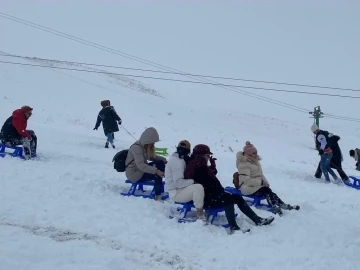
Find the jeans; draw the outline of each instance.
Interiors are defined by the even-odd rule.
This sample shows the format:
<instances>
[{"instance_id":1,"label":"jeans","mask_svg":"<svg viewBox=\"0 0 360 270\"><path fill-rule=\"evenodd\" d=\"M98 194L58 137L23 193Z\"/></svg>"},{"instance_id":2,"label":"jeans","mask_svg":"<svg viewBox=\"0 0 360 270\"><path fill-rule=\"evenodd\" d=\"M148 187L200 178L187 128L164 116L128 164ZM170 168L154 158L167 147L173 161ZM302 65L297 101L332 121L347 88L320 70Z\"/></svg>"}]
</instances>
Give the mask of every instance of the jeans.
<instances>
[{"instance_id":1,"label":"jeans","mask_svg":"<svg viewBox=\"0 0 360 270\"><path fill-rule=\"evenodd\" d=\"M107 135L106 133L107 141L107 142L111 142L109 143L113 144L114 134L115 133L108 133Z\"/></svg>"},{"instance_id":2,"label":"jeans","mask_svg":"<svg viewBox=\"0 0 360 270\"><path fill-rule=\"evenodd\" d=\"M155 193L155 195L161 195L164 190L162 182L162 178L155 174L144 173L143 176L136 182L145 182L150 180L154 180L155 182L154 187ZM158 160L156 160L147 164L150 166L154 166L159 170L163 172L165 171L165 165L164 161Z\"/></svg>"},{"instance_id":3,"label":"jeans","mask_svg":"<svg viewBox=\"0 0 360 270\"><path fill-rule=\"evenodd\" d=\"M336 180L338 179L338 178L334 172L331 168L330 165L331 159L333 155L333 153L324 153L321 157L320 166L321 164L321 169L325 177L325 180L329 182L330 182L329 173L330 173L332 177Z\"/></svg>"}]
</instances>

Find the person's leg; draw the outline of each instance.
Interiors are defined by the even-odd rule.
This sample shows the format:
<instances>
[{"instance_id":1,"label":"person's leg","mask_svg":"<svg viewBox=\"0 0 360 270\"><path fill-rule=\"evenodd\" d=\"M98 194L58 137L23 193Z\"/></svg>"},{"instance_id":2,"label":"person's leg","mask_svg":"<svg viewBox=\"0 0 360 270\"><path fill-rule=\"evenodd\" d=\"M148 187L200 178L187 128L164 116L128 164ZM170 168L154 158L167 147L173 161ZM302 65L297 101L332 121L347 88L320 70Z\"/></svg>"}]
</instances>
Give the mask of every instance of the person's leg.
<instances>
[{"instance_id":1,"label":"person's leg","mask_svg":"<svg viewBox=\"0 0 360 270\"><path fill-rule=\"evenodd\" d=\"M113 133L108 133L107 135L106 133L107 141L105 147L108 148L108 144L110 143L111 144L113 148L115 148L113 140Z\"/></svg>"},{"instance_id":2,"label":"person's leg","mask_svg":"<svg viewBox=\"0 0 360 270\"><path fill-rule=\"evenodd\" d=\"M205 195L203 186L200 184L193 184L183 188L179 189L175 195L173 199L177 202L185 203L191 201L193 201L195 207L197 212L197 218L200 219L205 220L204 211L203 212L204 201L204 197Z\"/></svg>"},{"instance_id":3,"label":"person's leg","mask_svg":"<svg viewBox=\"0 0 360 270\"><path fill-rule=\"evenodd\" d=\"M321 167L321 162L319 162L315 175L316 178L321 178L322 174Z\"/></svg>"},{"instance_id":4,"label":"person's leg","mask_svg":"<svg viewBox=\"0 0 360 270\"><path fill-rule=\"evenodd\" d=\"M334 171L331 169L330 164L331 160L333 156L333 154L331 153L327 153L322 156L326 156L325 158L326 160L326 164L328 173L330 173L330 174L334 179L335 180L339 179L338 178Z\"/></svg>"},{"instance_id":5,"label":"person's leg","mask_svg":"<svg viewBox=\"0 0 360 270\"><path fill-rule=\"evenodd\" d=\"M37 147L37 136L36 136L34 131L32 130L27 130L27 131L31 136L32 138L30 142L31 156L36 155Z\"/></svg>"},{"instance_id":6,"label":"person's leg","mask_svg":"<svg viewBox=\"0 0 360 270\"><path fill-rule=\"evenodd\" d=\"M232 194L233 199L241 211L243 213L257 225L267 225L271 223L274 219L273 217L266 219L264 219L258 216L250 207L245 201L241 195L236 194Z\"/></svg>"},{"instance_id":7,"label":"person's leg","mask_svg":"<svg viewBox=\"0 0 360 270\"><path fill-rule=\"evenodd\" d=\"M323 154L321 157L320 165L321 163L321 169L324 175L326 181L330 182L329 173L328 169L330 162L331 158L329 159L327 155L328 154Z\"/></svg>"},{"instance_id":8,"label":"person's leg","mask_svg":"<svg viewBox=\"0 0 360 270\"><path fill-rule=\"evenodd\" d=\"M163 191L163 187L162 178L155 174L151 174L145 173L144 174L140 180L137 181L143 181L152 180L156 183L154 183L155 196L157 200L160 200L159 195L161 198L161 195ZM159 170L163 172L165 171L165 164L164 162L159 160L154 160L156 161L149 162L148 165L156 167Z\"/></svg>"}]
</instances>

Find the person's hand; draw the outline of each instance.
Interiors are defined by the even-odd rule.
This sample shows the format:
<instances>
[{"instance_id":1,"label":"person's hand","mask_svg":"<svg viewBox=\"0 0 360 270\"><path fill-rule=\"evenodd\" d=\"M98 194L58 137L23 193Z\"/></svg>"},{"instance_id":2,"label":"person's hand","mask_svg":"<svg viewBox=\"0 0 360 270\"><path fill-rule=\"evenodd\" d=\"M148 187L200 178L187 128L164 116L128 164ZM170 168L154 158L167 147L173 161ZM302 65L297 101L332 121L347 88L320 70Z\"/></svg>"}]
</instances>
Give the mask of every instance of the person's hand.
<instances>
[{"instance_id":1,"label":"person's hand","mask_svg":"<svg viewBox=\"0 0 360 270\"><path fill-rule=\"evenodd\" d=\"M321 155L321 157L324 153L324 150L320 149L319 151L319 155Z\"/></svg>"},{"instance_id":2,"label":"person's hand","mask_svg":"<svg viewBox=\"0 0 360 270\"><path fill-rule=\"evenodd\" d=\"M156 175L157 175L162 178L164 177L164 173L162 171L158 170L156 171Z\"/></svg>"},{"instance_id":3,"label":"person's hand","mask_svg":"<svg viewBox=\"0 0 360 270\"><path fill-rule=\"evenodd\" d=\"M118 121L118 125L121 125L122 124L122 120L121 119Z\"/></svg>"},{"instance_id":4,"label":"person's hand","mask_svg":"<svg viewBox=\"0 0 360 270\"><path fill-rule=\"evenodd\" d=\"M211 168L214 169L216 168L216 162L214 162L218 159L214 158L212 157L214 156L210 156L210 160Z\"/></svg>"}]
</instances>

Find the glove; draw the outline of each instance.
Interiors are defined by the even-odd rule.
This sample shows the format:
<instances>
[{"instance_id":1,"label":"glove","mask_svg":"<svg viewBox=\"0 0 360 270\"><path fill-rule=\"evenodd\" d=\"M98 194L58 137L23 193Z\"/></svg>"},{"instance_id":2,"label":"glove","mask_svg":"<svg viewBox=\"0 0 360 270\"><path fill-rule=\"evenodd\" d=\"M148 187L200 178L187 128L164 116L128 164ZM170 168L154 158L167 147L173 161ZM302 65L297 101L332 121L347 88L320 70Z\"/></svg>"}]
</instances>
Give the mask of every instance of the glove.
<instances>
[{"instance_id":1,"label":"glove","mask_svg":"<svg viewBox=\"0 0 360 270\"><path fill-rule=\"evenodd\" d=\"M122 124L122 120L121 119L118 121L118 125L121 125Z\"/></svg>"},{"instance_id":2,"label":"glove","mask_svg":"<svg viewBox=\"0 0 360 270\"><path fill-rule=\"evenodd\" d=\"M99 128L95 127L94 126L93 130L97 130Z\"/></svg>"},{"instance_id":3,"label":"glove","mask_svg":"<svg viewBox=\"0 0 360 270\"><path fill-rule=\"evenodd\" d=\"M320 149L319 151L319 155L321 155L321 157L324 153L324 150Z\"/></svg>"},{"instance_id":4,"label":"glove","mask_svg":"<svg viewBox=\"0 0 360 270\"><path fill-rule=\"evenodd\" d=\"M210 160L211 168L214 170L216 167L216 163L214 162L218 159L212 157L211 155Z\"/></svg>"}]
</instances>

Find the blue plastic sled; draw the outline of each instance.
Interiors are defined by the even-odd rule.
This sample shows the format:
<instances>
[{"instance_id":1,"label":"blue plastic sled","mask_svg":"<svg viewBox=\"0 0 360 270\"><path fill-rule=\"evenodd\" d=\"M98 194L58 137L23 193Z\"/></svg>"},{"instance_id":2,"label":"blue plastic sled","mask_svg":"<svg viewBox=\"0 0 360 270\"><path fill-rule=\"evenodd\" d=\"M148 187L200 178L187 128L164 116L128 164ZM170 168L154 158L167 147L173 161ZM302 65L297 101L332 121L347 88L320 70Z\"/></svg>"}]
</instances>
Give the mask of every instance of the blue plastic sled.
<instances>
[{"instance_id":1,"label":"blue plastic sled","mask_svg":"<svg viewBox=\"0 0 360 270\"><path fill-rule=\"evenodd\" d=\"M349 178L353 180L353 183L352 184L348 184L344 182L345 185L355 189L360 190L360 179L354 176L349 176Z\"/></svg>"},{"instance_id":2,"label":"blue plastic sled","mask_svg":"<svg viewBox=\"0 0 360 270\"><path fill-rule=\"evenodd\" d=\"M264 200L266 200L266 197L262 196L248 195L243 195L240 190L235 188L236 187L225 187L225 192L232 193L230 194L235 194L243 196L245 201L251 206L253 206L257 208L264 209L268 211L272 212L273 209L272 208L267 202L265 204L261 202Z\"/></svg>"},{"instance_id":3,"label":"blue plastic sled","mask_svg":"<svg viewBox=\"0 0 360 270\"><path fill-rule=\"evenodd\" d=\"M175 204L182 205L182 207L178 207L177 210L182 217L178 219L178 222L181 223L195 222L197 219L191 219L187 218L187 214L194 208L195 210L195 207L192 201L189 202L183 203L179 202L175 202ZM217 215L225 210L221 207L219 208L208 208L204 210L207 212L207 219L211 225L216 225L218 224L214 224L215 219L219 216ZM229 228L229 224L222 224L217 226L221 226L225 228ZM174 218L173 216L169 216L170 219Z\"/></svg>"},{"instance_id":4,"label":"blue plastic sled","mask_svg":"<svg viewBox=\"0 0 360 270\"><path fill-rule=\"evenodd\" d=\"M153 199L155 198L154 182L150 180L145 182L138 182L134 183L129 180L127 180L124 182L131 185L128 191L129 192L124 192L120 195L127 196L133 196L146 198ZM162 199L165 200L169 198L168 192L164 192L164 185L165 183L163 181L162 192ZM144 190L144 186L149 186L153 188L150 190Z\"/></svg>"},{"instance_id":5,"label":"blue plastic sled","mask_svg":"<svg viewBox=\"0 0 360 270\"><path fill-rule=\"evenodd\" d=\"M8 155L12 157L19 157L17 158L25 159L25 157L23 155L23 147L22 145L14 146L10 146L0 143L0 157L4 158L7 154ZM34 154L30 157L33 158L37 157L36 156L36 154ZM11 152L8 151L10 150Z\"/></svg>"}]
</instances>

